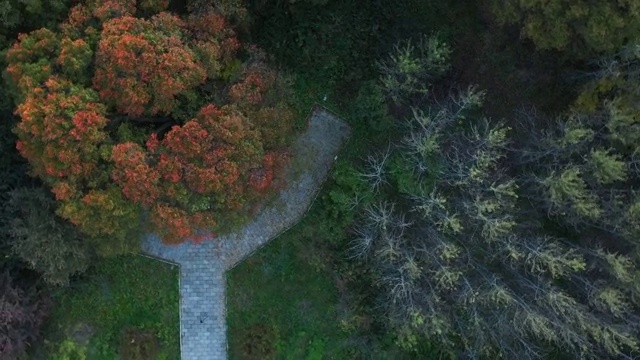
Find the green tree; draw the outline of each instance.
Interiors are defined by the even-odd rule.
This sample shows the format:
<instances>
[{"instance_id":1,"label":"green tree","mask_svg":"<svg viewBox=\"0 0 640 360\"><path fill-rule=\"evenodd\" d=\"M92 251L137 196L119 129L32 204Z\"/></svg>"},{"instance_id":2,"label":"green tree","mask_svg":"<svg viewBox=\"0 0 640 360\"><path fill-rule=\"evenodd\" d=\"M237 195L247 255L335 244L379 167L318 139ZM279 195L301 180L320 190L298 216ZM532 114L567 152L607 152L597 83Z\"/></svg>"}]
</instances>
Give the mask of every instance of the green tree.
<instances>
[{"instance_id":1,"label":"green tree","mask_svg":"<svg viewBox=\"0 0 640 360\"><path fill-rule=\"evenodd\" d=\"M566 50L582 58L589 57L595 53L608 52L614 52L622 46L635 39L640 31L640 4L634 0L553 0L549 1L529 0L493 0L492 5L493 10L499 22L505 24L516 24L522 28L521 33L522 37L532 40L539 49L547 49Z\"/></svg>"},{"instance_id":2,"label":"green tree","mask_svg":"<svg viewBox=\"0 0 640 360\"><path fill-rule=\"evenodd\" d=\"M426 94L430 81L444 73L449 67L448 59L451 52L448 46L436 37L422 36L416 42L410 39L395 45L395 50L385 59L377 63L380 70L382 86L390 98L396 103L408 100L409 95Z\"/></svg>"}]
</instances>

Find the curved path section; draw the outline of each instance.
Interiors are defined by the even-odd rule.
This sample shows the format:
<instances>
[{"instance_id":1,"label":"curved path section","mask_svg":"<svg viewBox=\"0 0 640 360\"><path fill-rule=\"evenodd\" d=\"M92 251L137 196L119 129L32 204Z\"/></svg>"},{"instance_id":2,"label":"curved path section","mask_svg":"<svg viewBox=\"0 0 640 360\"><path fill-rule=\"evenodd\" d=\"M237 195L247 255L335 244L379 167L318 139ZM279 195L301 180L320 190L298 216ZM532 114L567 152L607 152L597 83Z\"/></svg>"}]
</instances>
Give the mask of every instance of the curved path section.
<instances>
[{"instance_id":1,"label":"curved path section","mask_svg":"<svg viewBox=\"0 0 640 360\"><path fill-rule=\"evenodd\" d=\"M163 245L157 236L149 235L143 241L142 248L143 254L180 265L180 314L181 356L182 360L218 360L227 358L225 294L226 281L225 272L249 256L267 242L288 229L300 220L312 203L319 189L326 178L336 156L350 134L350 129L342 120L323 108L316 107L310 116L307 129L297 140L293 146L293 159L287 171L289 182L276 199L240 230L198 245L188 242L175 246Z\"/></svg>"}]
</instances>

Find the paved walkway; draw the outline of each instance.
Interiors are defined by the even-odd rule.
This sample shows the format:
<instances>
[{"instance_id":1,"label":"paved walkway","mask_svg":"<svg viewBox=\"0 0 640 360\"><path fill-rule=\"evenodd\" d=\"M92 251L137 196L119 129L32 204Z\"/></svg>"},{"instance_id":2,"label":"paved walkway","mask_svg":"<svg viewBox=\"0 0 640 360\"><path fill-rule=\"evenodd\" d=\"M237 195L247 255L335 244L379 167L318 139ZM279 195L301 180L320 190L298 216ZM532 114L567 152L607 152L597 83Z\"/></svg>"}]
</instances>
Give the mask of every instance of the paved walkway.
<instances>
[{"instance_id":1,"label":"paved walkway","mask_svg":"<svg viewBox=\"0 0 640 360\"><path fill-rule=\"evenodd\" d=\"M143 253L180 265L180 314L181 356L182 360L219 360L227 358L227 349L225 307L226 272L258 249L268 241L276 237L299 221L313 201L317 192L327 176L334 160L350 133L348 126L341 120L322 108L316 108L310 118L308 127L292 147L294 156L286 178L292 179L276 200L261 212L243 228L238 231L195 246L190 242L175 246L162 245L157 236L150 235L145 238L142 245Z\"/></svg>"}]
</instances>

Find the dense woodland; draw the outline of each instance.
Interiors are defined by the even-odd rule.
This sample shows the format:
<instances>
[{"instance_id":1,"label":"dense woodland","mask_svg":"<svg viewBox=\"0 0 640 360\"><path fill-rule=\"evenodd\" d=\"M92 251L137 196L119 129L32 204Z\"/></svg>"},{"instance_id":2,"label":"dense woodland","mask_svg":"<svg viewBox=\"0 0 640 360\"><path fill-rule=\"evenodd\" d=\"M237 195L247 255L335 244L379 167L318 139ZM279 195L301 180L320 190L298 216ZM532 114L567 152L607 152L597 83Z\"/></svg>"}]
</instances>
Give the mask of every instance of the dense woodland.
<instances>
[{"instance_id":1,"label":"dense woodland","mask_svg":"<svg viewBox=\"0 0 640 360\"><path fill-rule=\"evenodd\" d=\"M640 86L640 2L629 0L356 1L352 0L0 0L0 40L3 75L0 100L0 199L0 359L179 359L177 269L136 256L142 233L157 232L166 243L216 240L203 234L227 233L241 225L286 184L283 171L291 156L289 148L315 103L328 108L348 121L354 132L316 201L302 222L228 274L230 356L235 359L458 359L633 359L640 355Z\"/></svg>"}]
</instances>

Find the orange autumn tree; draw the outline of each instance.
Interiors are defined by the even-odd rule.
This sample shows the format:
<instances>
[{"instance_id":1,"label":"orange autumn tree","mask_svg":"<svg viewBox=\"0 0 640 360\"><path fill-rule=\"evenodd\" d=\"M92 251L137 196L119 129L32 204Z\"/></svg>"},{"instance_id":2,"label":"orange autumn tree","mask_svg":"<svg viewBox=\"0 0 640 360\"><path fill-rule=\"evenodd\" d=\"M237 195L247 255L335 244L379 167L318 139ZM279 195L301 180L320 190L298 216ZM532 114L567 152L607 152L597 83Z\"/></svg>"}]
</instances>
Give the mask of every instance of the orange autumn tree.
<instances>
[{"instance_id":1,"label":"orange autumn tree","mask_svg":"<svg viewBox=\"0 0 640 360\"><path fill-rule=\"evenodd\" d=\"M254 47L242 46L222 16L211 10L183 18L166 11L167 0L90 0L74 7L57 31L42 29L21 36L7 54L7 75L20 121L16 128L18 150L32 165L32 173L49 186L59 202L57 213L73 223L98 245L98 250L105 254L121 253L135 249L141 231L155 231L168 243L179 243L187 239L202 240L209 234L226 230L246 219L252 208L283 183L281 175L293 129L293 114L288 105L287 81L264 63L264 54Z\"/></svg>"},{"instance_id":2,"label":"orange autumn tree","mask_svg":"<svg viewBox=\"0 0 640 360\"><path fill-rule=\"evenodd\" d=\"M184 25L179 18L168 13L159 13L149 20L137 18L127 15L112 19L104 23L94 63L95 69L93 85L103 100L114 107L116 111L134 118L144 114L153 115L160 113L169 113L175 105L175 96L204 82L206 78L205 71L196 59L193 51L182 41Z\"/></svg>"}]
</instances>

